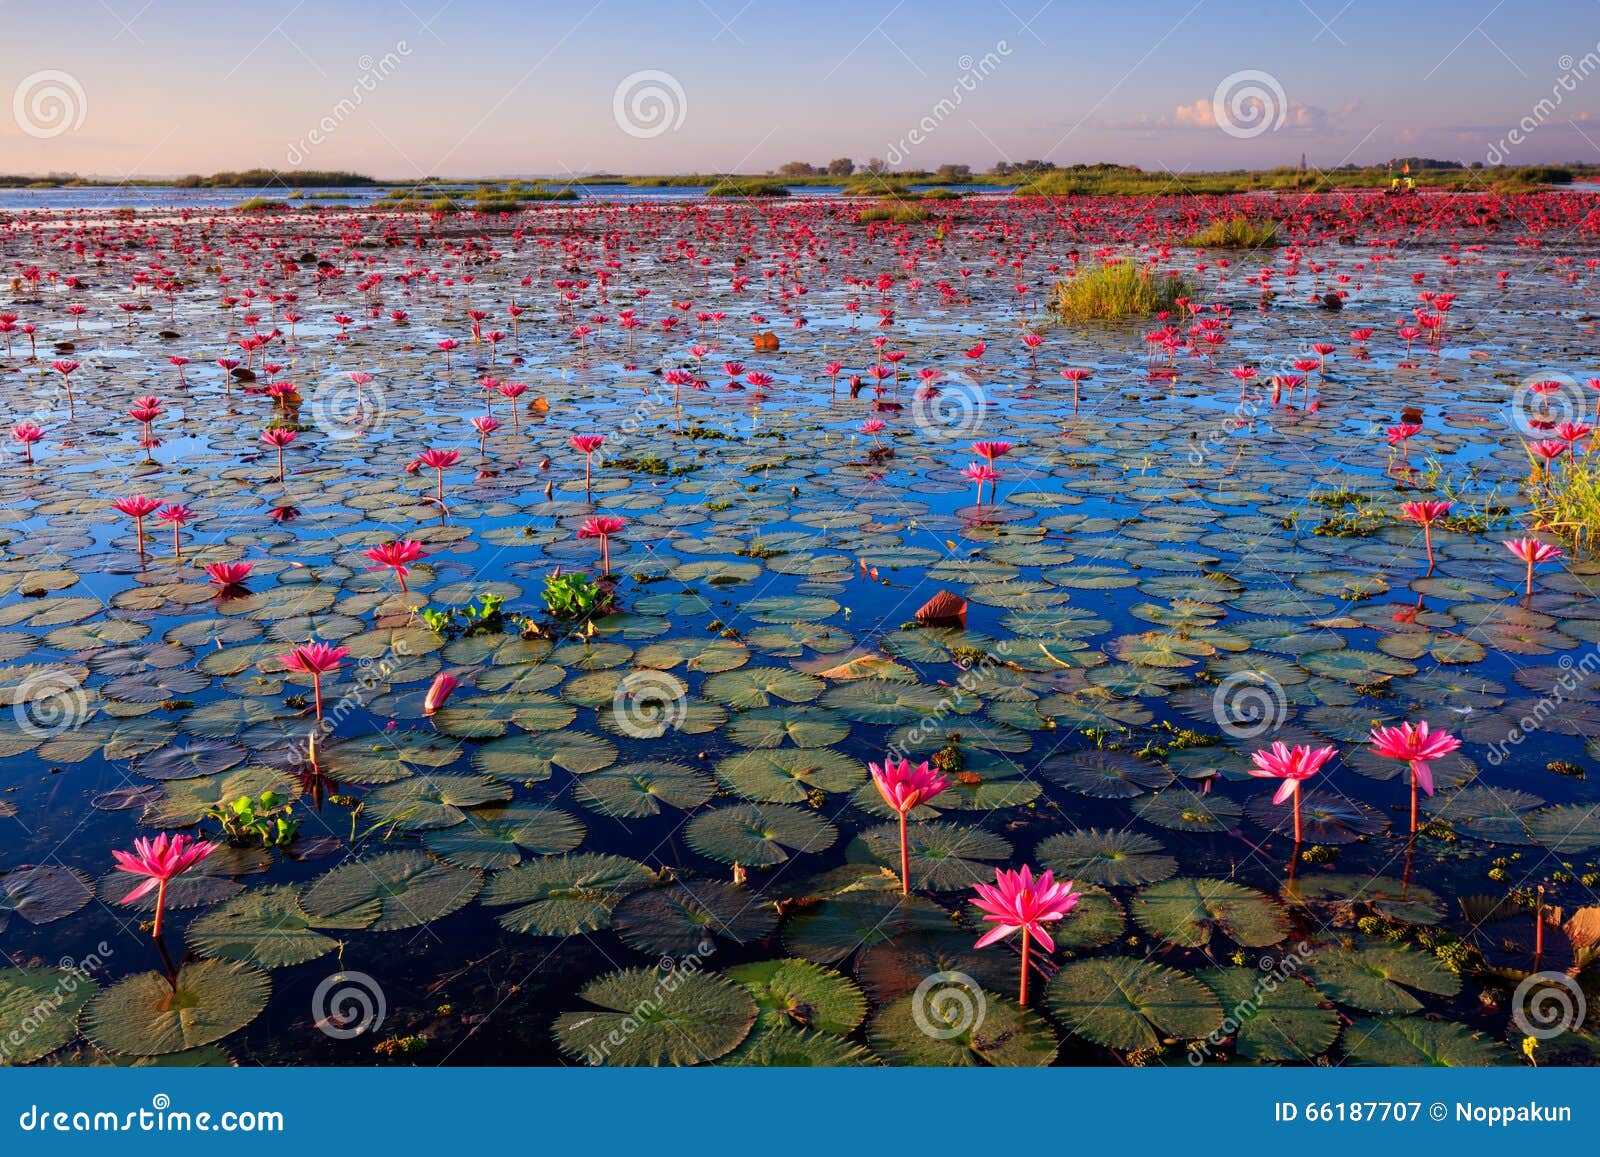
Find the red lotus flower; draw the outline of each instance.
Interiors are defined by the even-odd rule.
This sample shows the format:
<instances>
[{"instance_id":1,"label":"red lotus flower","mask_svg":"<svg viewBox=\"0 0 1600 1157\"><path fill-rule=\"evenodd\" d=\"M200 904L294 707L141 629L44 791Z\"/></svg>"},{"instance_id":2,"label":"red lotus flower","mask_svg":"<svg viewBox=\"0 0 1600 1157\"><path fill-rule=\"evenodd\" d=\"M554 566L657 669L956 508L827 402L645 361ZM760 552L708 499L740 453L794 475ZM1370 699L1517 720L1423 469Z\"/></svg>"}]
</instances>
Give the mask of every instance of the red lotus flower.
<instances>
[{"instance_id":1,"label":"red lotus flower","mask_svg":"<svg viewBox=\"0 0 1600 1157\"><path fill-rule=\"evenodd\" d=\"M310 675L313 681L316 717L320 723L323 714L321 687L321 676L338 669L343 658L350 653L348 647L337 647L322 643L311 643L294 649L278 658L286 669L298 673Z\"/></svg>"},{"instance_id":2,"label":"red lotus flower","mask_svg":"<svg viewBox=\"0 0 1600 1157\"><path fill-rule=\"evenodd\" d=\"M249 562L223 563L208 564L205 569L212 584L224 589L242 584L247 579L253 568L253 564Z\"/></svg>"},{"instance_id":3,"label":"red lotus flower","mask_svg":"<svg viewBox=\"0 0 1600 1157\"><path fill-rule=\"evenodd\" d=\"M1378 756L1408 762L1411 773L1411 834L1417 831L1417 794L1419 788L1430 797L1434 794L1434 784L1429 763L1459 749L1462 742L1448 732L1431 730L1426 720L1414 726L1406 722L1396 727L1375 727L1370 734L1372 749Z\"/></svg>"},{"instance_id":4,"label":"red lotus flower","mask_svg":"<svg viewBox=\"0 0 1600 1157\"><path fill-rule=\"evenodd\" d=\"M1562 557L1562 550L1558 547L1530 537L1516 539L1503 541L1503 545L1526 564L1526 594L1531 599L1533 582L1534 565Z\"/></svg>"},{"instance_id":5,"label":"red lotus flower","mask_svg":"<svg viewBox=\"0 0 1600 1157\"><path fill-rule=\"evenodd\" d=\"M174 879L190 870L217 849L219 845L196 840L185 834L162 833L153 839L135 839L133 853L117 850L112 852L118 870L147 878L121 899L121 903L128 904L145 895L152 889L157 890L153 936L160 937L167 885Z\"/></svg>"},{"instance_id":6,"label":"red lotus flower","mask_svg":"<svg viewBox=\"0 0 1600 1157\"><path fill-rule=\"evenodd\" d=\"M1292 748L1281 742L1274 742L1270 748L1252 754L1253 766L1248 770L1251 776L1263 778L1275 778L1282 781L1273 799L1274 804L1280 804L1292 798L1294 810L1294 839L1297 846L1301 841L1300 785L1303 781L1316 774L1338 751L1331 745L1316 749L1298 745Z\"/></svg>"},{"instance_id":7,"label":"red lotus flower","mask_svg":"<svg viewBox=\"0 0 1600 1157\"><path fill-rule=\"evenodd\" d=\"M441 671L431 683L424 700L424 716L430 716L440 709L461 682L457 677Z\"/></svg>"},{"instance_id":8,"label":"red lotus flower","mask_svg":"<svg viewBox=\"0 0 1600 1157\"><path fill-rule=\"evenodd\" d=\"M31 445L43 439L44 435L43 429L34 423L24 421L17 424L12 428L11 435L14 440L20 442L24 447L26 461L32 463Z\"/></svg>"},{"instance_id":9,"label":"red lotus flower","mask_svg":"<svg viewBox=\"0 0 1600 1157\"><path fill-rule=\"evenodd\" d=\"M948 787L948 780L924 762L914 766L906 759L895 759L892 755L886 757L882 765L870 762L869 766L876 788L886 804L897 813L900 831L902 894L909 894L909 851L907 821L908 814L920 804L937 796Z\"/></svg>"},{"instance_id":10,"label":"red lotus flower","mask_svg":"<svg viewBox=\"0 0 1600 1157\"><path fill-rule=\"evenodd\" d=\"M409 564L427 556L421 544L412 540L400 540L369 549L364 552L366 557L379 564L374 570L386 567L394 571L399 581L403 593L407 592L406 578L409 573Z\"/></svg>"},{"instance_id":11,"label":"red lotus flower","mask_svg":"<svg viewBox=\"0 0 1600 1157\"><path fill-rule=\"evenodd\" d=\"M1427 574L1431 575L1435 568L1435 560L1431 540L1431 526L1448 516L1452 503L1448 501L1436 500L1405 502L1400 508L1402 518L1420 525L1424 529L1426 550L1429 565Z\"/></svg>"},{"instance_id":12,"label":"red lotus flower","mask_svg":"<svg viewBox=\"0 0 1600 1157\"><path fill-rule=\"evenodd\" d=\"M1072 890L1072 881L1056 882L1050 869L1035 878L1030 867L1024 865L1018 872L996 869L996 884L975 884L978 897L973 903L985 914L983 919L994 926L976 942L975 947L981 948L1017 932L1022 934L1022 956L1019 1004L1027 1004L1030 941L1036 939L1047 953L1054 951L1054 942L1043 926L1063 919L1074 909L1082 895Z\"/></svg>"},{"instance_id":13,"label":"red lotus flower","mask_svg":"<svg viewBox=\"0 0 1600 1157\"><path fill-rule=\"evenodd\" d=\"M141 556L144 552L143 520L161 506L160 502L142 495L135 495L116 500L111 506L135 520L138 549Z\"/></svg>"},{"instance_id":14,"label":"red lotus flower","mask_svg":"<svg viewBox=\"0 0 1600 1157\"><path fill-rule=\"evenodd\" d=\"M611 536L619 533L626 527L626 520L619 517L602 515L589 518L580 528L576 535L581 539L596 538L601 539L602 557L602 574L610 574L609 543Z\"/></svg>"}]
</instances>

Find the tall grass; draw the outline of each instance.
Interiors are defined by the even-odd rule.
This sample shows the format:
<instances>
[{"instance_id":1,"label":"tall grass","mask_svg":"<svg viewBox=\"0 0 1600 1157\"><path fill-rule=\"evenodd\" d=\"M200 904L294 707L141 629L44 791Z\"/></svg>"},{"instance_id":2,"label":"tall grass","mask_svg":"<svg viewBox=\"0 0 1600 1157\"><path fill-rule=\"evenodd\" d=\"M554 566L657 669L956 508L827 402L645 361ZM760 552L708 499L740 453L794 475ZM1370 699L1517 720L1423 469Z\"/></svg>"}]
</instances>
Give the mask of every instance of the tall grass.
<instances>
[{"instance_id":1,"label":"tall grass","mask_svg":"<svg viewBox=\"0 0 1600 1157\"><path fill-rule=\"evenodd\" d=\"M1600 450L1592 449L1585 454L1565 457L1548 469L1529 451L1531 473L1527 488L1533 503L1531 514L1534 525L1549 530L1572 545L1574 553L1593 551L1600 532Z\"/></svg>"},{"instance_id":2,"label":"tall grass","mask_svg":"<svg viewBox=\"0 0 1600 1157\"><path fill-rule=\"evenodd\" d=\"M709 197L777 198L789 196L789 190L783 184L759 179L729 179L720 181L707 189L705 195Z\"/></svg>"},{"instance_id":3,"label":"tall grass","mask_svg":"<svg viewBox=\"0 0 1600 1157\"><path fill-rule=\"evenodd\" d=\"M1155 274L1129 259L1101 265L1056 283L1054 307L1065 321L1107 321L1146 316L1174 308L1177 298L1189 295L1193 287L1182 277Z\"/></svg>"},{"instance_id":4,"label":"tall grass","mask_svg":"<svg viewBox=\"0 0 1600 1157\"><path fill-rule=\"evenodd\" d=\"M1269 221L1254 221L1241 215L1224 219L1217 219L1205 228L1185 238L1182 243L1188 246L1210 248L1260 249L1273 247L1278 244L1276 223Z\"/></svg>"}]
</instances>

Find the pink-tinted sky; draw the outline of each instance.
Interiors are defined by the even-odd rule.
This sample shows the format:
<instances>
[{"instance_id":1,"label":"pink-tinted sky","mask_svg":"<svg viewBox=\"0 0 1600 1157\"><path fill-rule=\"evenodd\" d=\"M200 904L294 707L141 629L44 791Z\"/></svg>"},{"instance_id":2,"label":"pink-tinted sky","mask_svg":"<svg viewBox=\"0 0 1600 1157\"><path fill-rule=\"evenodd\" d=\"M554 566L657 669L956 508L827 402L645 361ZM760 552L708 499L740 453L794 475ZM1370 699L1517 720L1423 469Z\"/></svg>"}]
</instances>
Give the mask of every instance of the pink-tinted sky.
<instances>
[{"instance_id":1,"label":"pink-tinted sky","mask_svg":"<svg viewBox=\"0 0 1600 1157\"><path fill-rule=\"evenodd\" d=\"M768 170L790 159L882 156L901 168L1044 158L1060 163L1112 160L1174 170L1273 166L1307 159L1320 168L1410 154L1517 163L1600 160L1600 6L1576 0L1537 4L1287 0L1281 3L1186 0L1091 5L1075 0L858 0L670 0L508 4L469 0L259 0L244 6L173 0L11 0L0 12L0 172L165 175L249 167L350 169L385 177Z\"/></svg>"}]
</instances>

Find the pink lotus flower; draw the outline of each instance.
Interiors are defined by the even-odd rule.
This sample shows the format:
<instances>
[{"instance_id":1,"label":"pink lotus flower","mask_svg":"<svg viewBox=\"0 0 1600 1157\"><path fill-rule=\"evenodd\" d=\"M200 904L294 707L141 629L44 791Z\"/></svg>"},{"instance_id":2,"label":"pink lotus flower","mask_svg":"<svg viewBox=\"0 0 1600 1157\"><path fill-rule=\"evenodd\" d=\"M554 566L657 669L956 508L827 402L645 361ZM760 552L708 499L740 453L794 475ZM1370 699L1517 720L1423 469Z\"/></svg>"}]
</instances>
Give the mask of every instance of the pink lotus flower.
<instances>
[{"instance_id":1,"label":"pink lotus flower","mask_svg":"<svg viewBox=\"0 0 1600 1157\"><path fill-rule=\"evenodd\" d=\"M486 455L486 441L488 436L500 428L501 423L492 416L480 416L472 418L471 423L480 435L480 455Z\"/></svg>"},{"instance_id":2,"label":"pink lotus flower","mask_svg":"<svg viewBox=\"0 0 1600 1157\"><path fill-rule=\"evenodd\" d=\"M366 557L379 565L371 569L381 569L386 567L394 571L400 583L402 594L407 592L406 578L409 573L409 564L427 556L421 544L412 540L400 540L369 549L364 552Z\"/></svg>"},{"instance_id":3,"label":"pink lotus flower","mask_svg":"<svg viewBox=\"0 0 1600 1157\"><path fill-rule=\"evenodd\" d=\"M459 451L448 450L429 449L419 454L415 461L417 465L435 469L437 474L437 502L443 511L445 508L443 489L443 471L458 462L460 456Z\"/></svg>"},{"instance_id":4,"label":"pink lotus flower","mask_svg":"<svg viewBox=\"0 0 1600 1157\"><path fill-rule=\"evenodd\" d=\"M948 786L948 780L924 762L914 766L906 759L896 759L891 754L880 764L870 762L869 766L875 786L886 804L898 814L900 838L902 893L909 894L909 848L907 822L908 814L918 806L942 793Z\"/></svg>"},{"instance_id":5,"label":"pink lotus flower","mask_svg":"<svg viewBox=\"0 0 1600 1157\"><path fill-rule=\"evenodd\" d=\"M44 430L34 423L24 421L17 424L12 428L11 435L14 440L24 445L25 459L29 463L33 462L31 451L32 444L42 440L44 436Z\"/></svg>"},{"instance_id":6,"label":"pink lotus flower","mask_svg":"<svg viewBox=\"0 0 1600 1157\"><path fill-rule=\"evenodd\" d=\"M118 870L147 878L121 899L121 903L128 904L145 895L152 889L157 890L153 936L160 937L167 886L174 879L190 870L216 850L219 845L196 840L185 834L162 833L153 839L135 839L133 853L117 850L112 852Z\"/></svg>"},{"instance_id":7,"label":"pink lotus flower","mask_svg":"<svg viewBox=\"0 0 1600 1157\"><path fill-rule=\"evenodd\" d=\"M1431 575L1435 568L1435 560L1431 540L1431 526L1446 517L1452 506L1451 502L1439 500L1404 502L1400 508L1402 518L1420 525L1424 529L1428 566L1427 574Z\"/></svg>"},{"instance_id":8,"label":"pink lotus flower","mask_svg":"<svg viewBox=\"0 0 1600 1157\"><path fill-rule=\"evenodd\" d=\"M603 445L606 437L599 435L572 435L569 440L570 445L586 455L585 480L586 500L589 495L591 486L593 456Z\"/></svg>"},{"instance_id":9,"label":"pink lotus flower","mask_svg":"<svg viewBox=\"0 0 1600 1157\"><path fill-rule=\"evenodd\" d=\"M156 516L158 520L168 524L172 527L175 559L181 561L181 546L180 529L193 519L193 510L179 504L170 504L160 509Z\"/></svg>"},{"instance_id":10,"label":"pink lotus flower","mask_svg":"<svg viewBox=\"0 0 1600 1157\"><path fill-rule=\"evenodd\" d=\"M1408 762L1411 773L1411 833L1415 835L1417 828L1418 787L1430 797L1434 795L1434 784L1429 763L1459 749L1462 742L1448 732L1432 731L1425 720L1414 726L1406 722L1396 727L1375 727L1370 734L1372 749L1378 756Z\"/></svg>"},{"instance_id":11,"label":"pink lotus flower","mask_svg":"<svg viewBox=\"0 0 1600 1157\"><path fill-rule=\"evenodd\" d=\"M1013 443L1002 441L979 441L972 443L972 450L981 456L992 466L995 459L1013 450Z\"/></svg>"},{"instance_id":12,"label":"pink lotus flower","mask_svg":"<svg viewBox=\"0 0 1600 1157\"><path fill-rule=\"evenodd\" d=\"M610 574L609 545L611 536L619 533L626 527L626 520L619 517L602 515L588 518L576 534L579 539L599 538L601 542L602 556L602 574Z\"/></svg>"},{"instance_id":13,"label":"pink lotus flower","mask_svg":"<svg viewBox=\"0 0 1600 1157\"><path fill-rule=\"evenodd\" d=\"M310 643L295 648L278 659L288 671L310 675L313 681L316 717L320 723L323 715L321 677L326 673L337 671L343 658L350 654L349 647L337 647L322 643Z\"/></svg>"},{"instance_id":14,"label":"pink lotus flower","mask_svg":"<svg viewBox=\"0 0 1600 1157\"><path fill-rule=\"evenodd\" d=\"M993 466L982 463L971 463L962 470L963 476L977 484L977 504L982 505L983 487L985 483L996 484L1000 476L998 472Z\"/></svg>"},{"instance_id":15,"label":"pink lotus flower","mask_svg":"<svg viewBox=\"0 0 1600 1157\"><path fill-rule=\"evenodd\" d=\"M278 427L265 430L261 436L262 442L276 449L278 458L278 482L282 483L284 479L284 452L286 447L294 442L296 438L296 431L287 428Z\"/></svg>"},{"instance_id":16,"label":"pink lotus flower","mask_svg":"<svg viewBox=\"0 0 1600 1157\"><path fill-rule=\"evenodd\" d=\"M1294 840L1297 846L1301 841L1300 787L1302 782L1314 775L1337 754L1336 748L1329 746L1315 749L1298 745L1292 748L1281 742L1274 742L1270 748L1253 753L1249 775L1260 778L1275 778L1282 781L1273 799L1274 804L1280 804L1292 798L1294 810Z\"/></svg>"},{"instance_id":17,"label":"pink lotus flower","mask_svg":"<svg viewBox=\"0 0 1600 1157\"><path fill-rule=\"evenodd\" d=\"M143 520L154 512L161 506L160 502L142 495L135 495L119 499L112 503L112 507L135 520L138 549L141 556L144 552Z\"/></svg>"},{"instance_id":18,"label":"pink lotus flower","mask_svg":"<svg viewBox=\"0 0 1600 1157\"><path fill-rule=\"evenodd\" d=\"M1563 556L1559 547L1541 542L1531 536L1512 540L1504 540L1503 545L1526 564L1526 596L1531 598L1533 586L1533 571L1536 564L1554 560Z\"/></svg>"},{"instance_id":19,"label":"pink lotus flower","mask_svg":"<svg viewBox=\"0 0 1600 1157\"><path fill-rule=\"evenodd\" d=\"M1030 941L1036 938L1047 954L1053 952L1055 945L1043 925L1061 920L1074 910L1082 894L1072 891L1072 881L1056 882L1051 871L1047 870L1036 879L1028 865L1015 872L997 869L995 885L977 884L975 905L985 913L984 920L995 925L976 942L975 947L981 948L1021 931L1022 958L1019 1003L1026 1005L1028 997L1028 974Z\"/></svg>"},{"instance_id":20,"label":"pink lotus flower","mask_svg":"<svg viewBox=\"0 0 1600 1157\"><path fill-rule=\"evenodd\" d=\"M440 672L431 683L424 699L424 716L431 716L443 706L453 692L460 684L460 680L455 676L445 672Z\"/></svg>"},{"instance_id":21,"label":"pink lotus flower","mask_svg":"<svg viewBox=\"0 0 1600 1157\"><path fill-rule=\"evenodd\" d=\"M249 562L219 563L206 565L205 569L212 584L223 589L239 585L247 579L253 568L253 564Z\"/></svg>"}]
</instances>

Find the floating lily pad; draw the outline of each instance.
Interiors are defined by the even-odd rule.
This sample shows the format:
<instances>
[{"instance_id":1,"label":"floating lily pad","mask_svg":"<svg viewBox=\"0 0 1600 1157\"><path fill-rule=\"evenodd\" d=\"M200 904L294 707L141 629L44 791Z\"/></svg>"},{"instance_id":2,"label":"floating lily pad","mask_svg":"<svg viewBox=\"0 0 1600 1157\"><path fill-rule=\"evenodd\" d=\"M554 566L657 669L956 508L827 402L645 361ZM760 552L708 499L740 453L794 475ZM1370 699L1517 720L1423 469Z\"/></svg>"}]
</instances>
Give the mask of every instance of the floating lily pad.
<instances>
[{"instance_id":1,"label":"floating lily pad","mask_svg":"<svg viewBox=\"0 0 1600 1157\"><path fill-rule=\"evenodd\" d=\"M585 1064L624 1066L692 1065L711 1062L735 1049L749 1033L757 1015L757 1005L747 991L721 976L679 968L669 970L640 968L616 971L587 984L579 994L593 1009L562 1014L555 1022L555 1033L564 1053Z\"/></svg>"},{"instance_id":2,"label":"floating lily pad","mask_svg":"<svg viewBox=\"0 0 1600 1157\"><path fill-rule=\"evenodd\" d=\"M715 786L708 776L683 764L663 762L659 763L632 763L613 767L580 777L573 787L573 799L583 806L604 815L622 818L642 818L660 814L663 805L686 810L702 805L714 794Z\"/></svg>"},{"instance_id":3,"label":"floating lily pad","mask_svg":"<svg viewBox=\"0 0 1600 1157\"><path fill-rule=\"evenodd\" d=\"M908 824L907 830L911 869L911 885L914 890L948 891L969 888L976 883L994 881L994 862L1008 859L1012 853L1011 845L1001 837L979 827L969 827L954 823L933 821ZM880 863L897 868L900 862L900 833L898 823L865 830L860 838L867 851Z\"/></svg>"},{"instance_id":4,"label":"floating lily pad","mask_svg":"<svg viewBox=\"0 0 1600 1157\"><path fill-rule=\"evenodd\" d=\"M1345 1032L1344 1049L1348 1063L1375 1066L1483 1067L1508 1063L1507 1051L1459 1023L1411 1017L1390 1016L1355 1021Z\"/></svg>"},{"instance_id":5,"label":"floating lily pad","mask_svg":"<svg viewBox=\"0 0 1600 1157\"><path fill-rule=\"evenodd\" d=\"M1177 872L1177 863L1172 857L1161 854L1164 849L1158 840L1132 831L1089 828L1075 832L1058 834L1043 841L1036 850L1035 859L1044 867L1052 869L1058 878L1112 886L1138 885L1166 879Z\"/></svg>"},{"instance_id":6,"label":"floating lily pad","mask_svg":"<svg viewBox=\"0 0 1600 1157\"><path fill-rule=\"evenodd\" d=\"M27 1064L36 1061L66 1044L77 1034L79 1012L98 989L94 978L74 968L0 969L0 1065Z\"/></svg>"},{"instance_id":7,"label":"floating lily pad","mask_svg":"<svg viewBox=\"0 0 1600 1157\"><path fill-rule=\"evenodd\" d=\"M572 936L609 927L613 909L625 896L655 883L655 874L637 861L610 855L581 854L540 858L494 874L482 895L484 906L511 908L498 916L501 925L511 931L547 936Z\"/></svg>"},{"instance_id":8,"label":"floating lily pad","mask_svg":"<svg viewBox=\"0 0 1600 1157\"><path fill-rule=\"evenodd\" d=\"M615 924L623 940L642 951L660 953L692 953L716 937L744 944L763 939L778 924L775 908L758 893L739 886L713 881L699 880L632 895L615 912Z\"/></svg>"},{"instance_id":9,"label":"floating lily pad","mask_svg":"<svg viewBox=\"0 0 1600 1157\"><path fill-rule=\"evenodd\" d=\"M315 930L309 917L300 906L298 889L291 885L274 885L248 890L192 921L185 934L191 946L201 955L274 969L304 963L333 951L337 942Z\"/></svg>"},{"instance_id":10,"label":"floating lily pad","mask_svg":"<svg viewBox=\"0 0 1600 1157\"><path fill-rule=\"evenodd\" d=\"M717 765L716 776L723 785L744 798L761 802L804 803L812 791L849 792L860 786L868 776L867 768L843 753L827 748L778 748L752 750L729 757Z\"/></svg>"},{"instance_id":11,"label":"floating lily pad","mask_svg":"<svg viewBox=\"0 0 1600 1157\"><path fill-rule=\"evenodd\" d=\"M1199 1039L1222 1027L1223 1008L1210 989L1189 974L1149 961L1116 955L1065 964L1048 985L1046 999L1053 1015L1067 1032L1113 1049L1132 1050L1158 1047L1165 1038Z\"/></svg>"},{"instance_id":12,"label":"floating lily pad","mask_svg":"<svg viewBox=\"0 0 1600 1157\"><path fill-rule=\"evenodd\" d=\"M169 1054L210 1044L249 1024L265 1009L271 985L268 973L257 968L221 960L199 960L181 966L174 985L160 972L139 973L97 993L84 1009L83 1033L93 1044L112 1053L146 1056Z\"/></svg>"},{"instance_id":13,"label":"floating lily pad","mask_svg":"<svg viewBox=\"0 0 1600 1157\"><path fill-rule=\"evenodd\" d=\"M811 811L779 804L751 804L722 808L703 813L689 823L684 838L700 854L724 863L761 867L783 863L794 853L821 852L832 846L838 837L837 829Z\"/></svg>"},{"instance_id":14,"label":"floating lily pad","mask_svg":"<svg viewBox=\"0 0 1600 1157\"><path fill-rule=\"evenodd\" d=\"M450 864L466 868L489 869L510 867L521 861L523 849L535 855L552 855L570 852L581 844L585 834L584 825L571 814L559 809L512 803L503 807L485 807L472 811L462 824L426 833L422 841L431 853Z\"/></svg>"},{"instance_id":15,"label":"floating lily pad","mask_svg":"<svg viewBox=\"0 0 1600 1157\"><path fill-rule=\"evenodd\" d=\"M13 914L34 925L52 923L76 912L94 898L93 885L87 876L75 869L53 866L24 866L0 875L0 930L4 929Z\"/></svg>"},{"instance_id":16,"label":"floating lily pad","mask_svg":"<svg viewBox=\"0 0 1600 1157\"><path fill-rule=\"evenodd\" d=\"M377 932L402 930L433 922L463 907L476 896L482 879L478 872L447 866L418 851L396 851L354 859L317 878L302 895L301 904L318 927L364 929Z\"/></svg>"},{"instance_id":17,"label":"floating lily pad","mask_svg":"<svg viewBox=\"0 0 1600 1157\"><path fill-rule=\"evenodd\" d=\"M1420 1010L1423 1006L1410 990L1444 996L1454 996L1461 988L1461 976L1444 968L1435 957L1400 945L1377 944L1352 948L1335 947L1319 948L1306 965L1310 978L1317 988L1340 1003L1369 1012L1388 1013L1408 1013Z\"/></svg>"},{"instance_id":18,"label":"floating lily pad","mask_svg":"<svg viewBox=\"0 0 1600 1157\"><path fill-rule=\"evenodd\" d=\"M1288 933L1287 919L1275 901L1259 891L1224 880L1184 877L1153 884L1141 890L1134 898L1131 907L1133 918L1147 933L1161 941L1192 948L1207 948L1216 934L1244 947L1262 947L1280 942Z\"/></svg>"},{"instance_id":19,"label":"floating lily pad","mask_svg":"<svg viewBox=\"0 0 1600 1157\"><path fill-rule=\"evenodd\" d=\"M875 1013L867 1029L873 1048L891 1064L945 1067L995 1066L1000 1067L1029 1067L1050 1065L1059 1047L1054 1033L1045 1019L1005 998L970 987L957 978L944 987L895 999Z\"/></svg>"},{"instance_id":20,"label":"floating lily pad","mask_svg":"<svg viewBox=\"0 0 1600 1157\"><path fill-rule=\"evenodd\" d=\"M736 966L728 971L728 977L749 990L762 1010L761 1021L765 1025L798 1027L845 1035L860 1025L867 1012L867 999L853 982L832 969L802 959L790 958Z\"/></svg>"},{"instance_id":21,"label":"floating lily pad","mask_svg":"<svg viewBox=\"0 0 1600 1157\"><path fill-rule=\"evenodd\" d=\"M1331 1047L1339 1032L1339 1018L1331 1008L1324 1008L1322 998L1300 978L1281 970L1234 967L1202 970L1195 977L1210 988L1229 1014L1221 1028L1235 1037L1234 1050L1240 1058L1251 1061L1308 1063Z\"/></svg>"}]
</instances>

